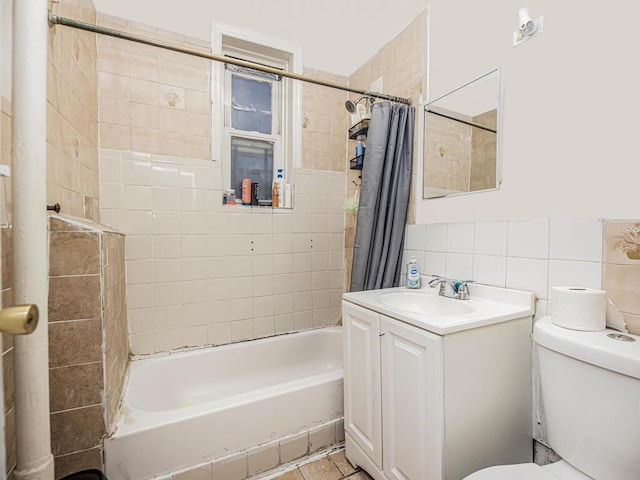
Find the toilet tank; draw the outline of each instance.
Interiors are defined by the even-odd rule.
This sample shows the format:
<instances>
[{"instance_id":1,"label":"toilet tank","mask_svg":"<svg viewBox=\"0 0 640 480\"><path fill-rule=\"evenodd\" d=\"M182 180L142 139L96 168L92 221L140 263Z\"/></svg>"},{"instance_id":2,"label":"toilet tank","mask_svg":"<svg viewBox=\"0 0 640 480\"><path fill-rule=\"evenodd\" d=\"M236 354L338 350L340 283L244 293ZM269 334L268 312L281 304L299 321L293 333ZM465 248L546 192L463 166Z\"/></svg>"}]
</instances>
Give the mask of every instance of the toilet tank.
<instances>
[{"instance_id":1,"label":"toilet tank","mask_svg":"<svg viewBox=\"0 0 640 480\"><path fill-rule=\"evenodd\" d=\"M549 316L536 322L533 336L538 357L542 406L549 445L566 461L595 480L640 480L640 336L626 335L620 340L620 332L613 330L586 332L567 329L553 324Z\"/></svg>"}]
</instances>

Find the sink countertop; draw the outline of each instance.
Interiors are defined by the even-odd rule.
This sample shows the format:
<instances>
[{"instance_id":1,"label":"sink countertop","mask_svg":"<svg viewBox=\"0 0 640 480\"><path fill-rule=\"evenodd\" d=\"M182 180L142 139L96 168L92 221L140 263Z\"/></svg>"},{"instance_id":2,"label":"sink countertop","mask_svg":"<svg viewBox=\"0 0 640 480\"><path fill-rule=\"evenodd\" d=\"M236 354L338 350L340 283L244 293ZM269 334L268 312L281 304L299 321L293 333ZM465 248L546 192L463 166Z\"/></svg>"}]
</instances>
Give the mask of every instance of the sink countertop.
<instances>
[{"instance_id":1,"label":"sink countertop","mask_svg":"<svg viewBox=\"0 0 640 480\"><path fill-rule=\"evenodd\" d=\"M438 288L431 288L427 285L428 277L423 279L423 287L419 289L409 289L402 287L346 293L342 295L344 300L369 309L439 335L443 335L533 315L535 310L534 306L535 298L534 294L529 292L477 284L469 284L470 300L460 300L443 297L438 295ZM455 314L441 313L437 314L417 312L396 307L383 303L381 295L391 295L395 293L430 296L430 301L439 302L440 310L446 311L449 306L458 309L458 305L465 305L471 313Z\"/></svg>"}]
</instances>

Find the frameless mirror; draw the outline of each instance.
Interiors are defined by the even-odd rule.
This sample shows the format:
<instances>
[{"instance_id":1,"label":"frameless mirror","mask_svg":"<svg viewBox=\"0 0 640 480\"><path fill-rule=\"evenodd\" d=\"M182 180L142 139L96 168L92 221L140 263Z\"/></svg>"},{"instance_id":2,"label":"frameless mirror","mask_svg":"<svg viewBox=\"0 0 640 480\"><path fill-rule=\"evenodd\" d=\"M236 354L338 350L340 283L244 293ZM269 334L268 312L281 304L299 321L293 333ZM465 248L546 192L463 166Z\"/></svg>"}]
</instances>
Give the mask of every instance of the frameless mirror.
<instances>
[{"instance_id":1,"label":"frameless mirror","mask_svg":"<svg viewBox=\"0 0 640 480\"><path fill-rule=\"evenodd\" d=\"M423 155L423 198L433 198L499 189L500 167L499 148L500 144L499 117L499 69L491 72L428 103L424 106Z\"/></svg>"}]
</instances>

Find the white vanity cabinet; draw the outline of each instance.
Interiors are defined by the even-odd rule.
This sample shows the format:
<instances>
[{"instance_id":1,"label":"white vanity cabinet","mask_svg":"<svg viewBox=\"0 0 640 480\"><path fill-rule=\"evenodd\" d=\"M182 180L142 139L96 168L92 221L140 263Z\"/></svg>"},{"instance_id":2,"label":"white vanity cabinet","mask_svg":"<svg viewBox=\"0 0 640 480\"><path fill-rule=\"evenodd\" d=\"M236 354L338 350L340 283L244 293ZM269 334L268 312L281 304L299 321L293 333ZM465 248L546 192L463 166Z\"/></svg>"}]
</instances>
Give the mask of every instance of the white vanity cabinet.
<instances>
[{"instance_id":1,"label":"white vanity cabinet","mask_svg":"<svg viewBox=\"0 0 640 480\"><path fill-rule=\"evenodd\" d=\"M351 462L362 467L376 480L460 480L472 472L490 465L530 462L532 458L531 419L530 314L506 321L443 334L438 334L394 317L389 310L381 312L347 300L360 294L346 294L343 303L345 426L346 455Z\"/></svg>"}]
</instances>

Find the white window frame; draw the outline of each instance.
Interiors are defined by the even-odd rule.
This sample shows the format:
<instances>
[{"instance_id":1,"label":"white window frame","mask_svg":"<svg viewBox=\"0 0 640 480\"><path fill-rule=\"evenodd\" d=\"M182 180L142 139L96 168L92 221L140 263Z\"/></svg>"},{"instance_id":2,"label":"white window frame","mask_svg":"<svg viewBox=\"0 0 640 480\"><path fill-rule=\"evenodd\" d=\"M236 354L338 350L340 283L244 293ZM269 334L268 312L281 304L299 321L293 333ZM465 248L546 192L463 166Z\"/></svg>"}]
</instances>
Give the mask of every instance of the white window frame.
<instances>
[{"instance_id":1,"label":"white window frame","mask_svg":"<svg viewBox=\"0 0 640 480\"><path fill-rule=\"evenodd\" d=\"M218 22L212 22L212 53L219 55L228 54L260 63L281 67L291 72L302 74L302 48L299 44ZM274 145L274 171L283 167L287 183L292 183L293 169L301 166L302 130L302 88L300 82L283 78L280 91L283 99L284 111L279 112L280 136L281 140ZM220 62L212 62L211 88L212 102L212 159L221 163L223 188L229 188L231 172L230 165L230 150L231 136L237 134L244 137L268 140L272 138L253 132L235 131L225 126L225 88L229 87L225 73L225 65Z\"/></svg>"}]
</instances>

